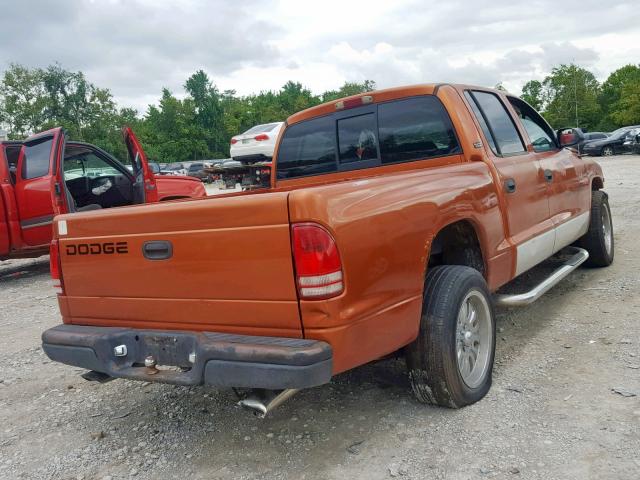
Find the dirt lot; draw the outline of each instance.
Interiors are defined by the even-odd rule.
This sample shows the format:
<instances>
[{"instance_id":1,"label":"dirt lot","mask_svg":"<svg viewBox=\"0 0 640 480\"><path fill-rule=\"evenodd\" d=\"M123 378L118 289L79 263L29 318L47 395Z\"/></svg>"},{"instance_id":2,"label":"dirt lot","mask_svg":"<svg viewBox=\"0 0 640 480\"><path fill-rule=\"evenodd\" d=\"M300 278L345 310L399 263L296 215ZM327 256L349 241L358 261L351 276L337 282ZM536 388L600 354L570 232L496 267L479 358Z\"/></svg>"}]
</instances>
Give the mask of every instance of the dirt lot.
<instances>
[{"instance_id":1,"label":"dirt lot","mask_svg":"<svg viewBox=\"0 0 640 480\"><path fill-rule=\"evenodd\" d=\"M619 156L603 160L616 231L616 260L612 267L600 270L580 269L532 307L498 313L498 343L493 388L483 401L458 411L419 405L410 394L402 360L385 360L337 377L331 384L300 393L263 421L237 408L233 392L201 388L186 388L118 380L102 385L82 381L78 369L48 362L40 347L40 333L59 322L57 303L49 286L46 260L0 263L0 478L74 479L167 478L279 478L309 479L382 478L468 479L485 478L604 479L640 479L640 264L640 156Z\"/></svg>"}]
</instances>

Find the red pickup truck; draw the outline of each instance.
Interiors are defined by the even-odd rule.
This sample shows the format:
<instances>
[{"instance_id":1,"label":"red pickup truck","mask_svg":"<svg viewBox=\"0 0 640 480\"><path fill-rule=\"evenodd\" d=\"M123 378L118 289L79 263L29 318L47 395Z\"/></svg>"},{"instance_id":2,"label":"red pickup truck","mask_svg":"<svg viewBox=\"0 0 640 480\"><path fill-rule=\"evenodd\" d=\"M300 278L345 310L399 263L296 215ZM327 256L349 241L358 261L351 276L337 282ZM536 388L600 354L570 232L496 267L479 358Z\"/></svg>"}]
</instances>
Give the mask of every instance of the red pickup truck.
<instances>
[{"instance_id":1,"label":"red pickup truck","mask_svg":"<svg viewBox=\"0 0 640 480\"><path fill-rule=\"evenodd\" d=\"M458 408L483 398L491 384L495 344L494 305L519 306L533 301L584 262L595 267L610 265L614 255L613 230L602 170L594 160L580 157L572 147L580 140L578 130L554 131L536 111L523 100L500 91L464 85L431 84L377 91L326 103L289 117L278 139L270 188L199 200L56 216L51 253L51 275L57 284L63 324L43 333L43 349L51 359L91 370L91 379L125 378L181 384L257 388L241 404L264 413L299 389L327 383L332 376L395 352L404 353L413 390L420 401ZM527 292L506 295L499 288L560 251L563 264Z\"/></svg>"},{"instance_id":2,"label":"red pickup truck","mask_svg":"<svg viewBox=\"0 0 640 480\"><path fill-rule=\"evenodd\" d=\"M0 259L38 256L48 252L52 234L52 221L55 214L177 199L203 197L207 194L201 181L186 176L156 177L149 167L145 153L130 128L124 127L123 134L130 156L132 170L128 169L111 155L96 146L80 142L67 141L61 127L34 135L22 142L0 142Z\"/></svg>"}]
</instances>

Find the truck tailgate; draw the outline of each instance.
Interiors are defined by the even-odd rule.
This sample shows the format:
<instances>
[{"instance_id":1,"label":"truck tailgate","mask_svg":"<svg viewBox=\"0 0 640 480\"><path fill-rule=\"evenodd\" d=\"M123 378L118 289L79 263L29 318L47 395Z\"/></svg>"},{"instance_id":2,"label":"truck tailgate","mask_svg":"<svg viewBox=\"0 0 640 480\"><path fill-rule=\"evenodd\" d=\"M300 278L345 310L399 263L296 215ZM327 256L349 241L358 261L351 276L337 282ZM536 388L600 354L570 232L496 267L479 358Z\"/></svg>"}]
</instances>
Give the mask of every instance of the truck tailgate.
<instances>
[{"instance_id":1,"label":"truck tailgate","mask_svg":"<svg viewBox=\"0 0 640 480\"><path fill-rule=\"evenodd\" d=\"M121 208L56 217L55 232L59 242L61 268L65 292L60 301L65 322L75 324L229 332L300 337L302 333L294 279L286 192L272 192ZM60 222L66 222L66 234L61 234Z\"/></svg>"}]
</instances>

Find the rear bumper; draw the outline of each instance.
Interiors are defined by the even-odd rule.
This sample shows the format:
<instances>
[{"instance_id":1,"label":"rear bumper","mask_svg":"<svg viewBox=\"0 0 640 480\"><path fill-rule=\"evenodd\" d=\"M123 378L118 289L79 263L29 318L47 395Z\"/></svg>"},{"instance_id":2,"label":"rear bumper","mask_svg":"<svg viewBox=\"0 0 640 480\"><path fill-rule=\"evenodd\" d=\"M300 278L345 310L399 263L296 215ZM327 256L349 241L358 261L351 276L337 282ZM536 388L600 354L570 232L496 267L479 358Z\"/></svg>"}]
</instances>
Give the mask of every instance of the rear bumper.
<instances>
[{"instance_id":1,"label":"rear bumper","mask_svg":"<svg viewBox=\"0 0 640 480\"><path fill-rule=\"evenodd\" d=\"M270 158L273 156L275 144L265 144L261 142L257 142L251 145L235 145L230 148L230 156L235 160L241 157L249 156L262 155Z\"/></svg>"},{"instance_id":2,"label":"rear bumper","mask_svg":"<svg viewBox=\"0 0 640 480\"><path fill-rule=\"evenodd\" d=\"M332 350L329 344L321 341L290 338L266 337L204 332L165 331L132 329L113 327L96 327L63 324L45 331L42 336L43 350L51 360L104 373L113 377L185 385L208 385L220 387L240 387L273 389L306 388L328 383L332 374ZM155 371L144 366L145 358L150 356L155 359L160 369ZM115 346L126 346L126 356L116 356L114 352ZM175 367L165 369L161 366Z\"/></svg>"}]
</instances>

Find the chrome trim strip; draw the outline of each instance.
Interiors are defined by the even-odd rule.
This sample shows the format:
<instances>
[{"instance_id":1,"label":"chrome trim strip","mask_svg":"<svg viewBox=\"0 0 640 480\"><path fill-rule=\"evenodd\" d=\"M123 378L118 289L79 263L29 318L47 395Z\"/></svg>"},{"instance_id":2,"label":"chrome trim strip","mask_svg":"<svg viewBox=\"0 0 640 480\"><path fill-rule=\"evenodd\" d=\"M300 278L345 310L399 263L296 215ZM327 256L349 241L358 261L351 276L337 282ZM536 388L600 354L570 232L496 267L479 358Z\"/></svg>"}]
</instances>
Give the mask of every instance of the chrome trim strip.
<instances>
[{"instance_id":1,"label":"chrome trim strip","mask_svg":"<svg viewBox=\"0 0 640 480\"><path fill-rule=\"evenodd\" d=\"M46 216L35 217L31 219L25 220L20 222L21 229L26 229L49 225L53 222L54 215L44 215Z\"/></svg>"}]
</instances>

